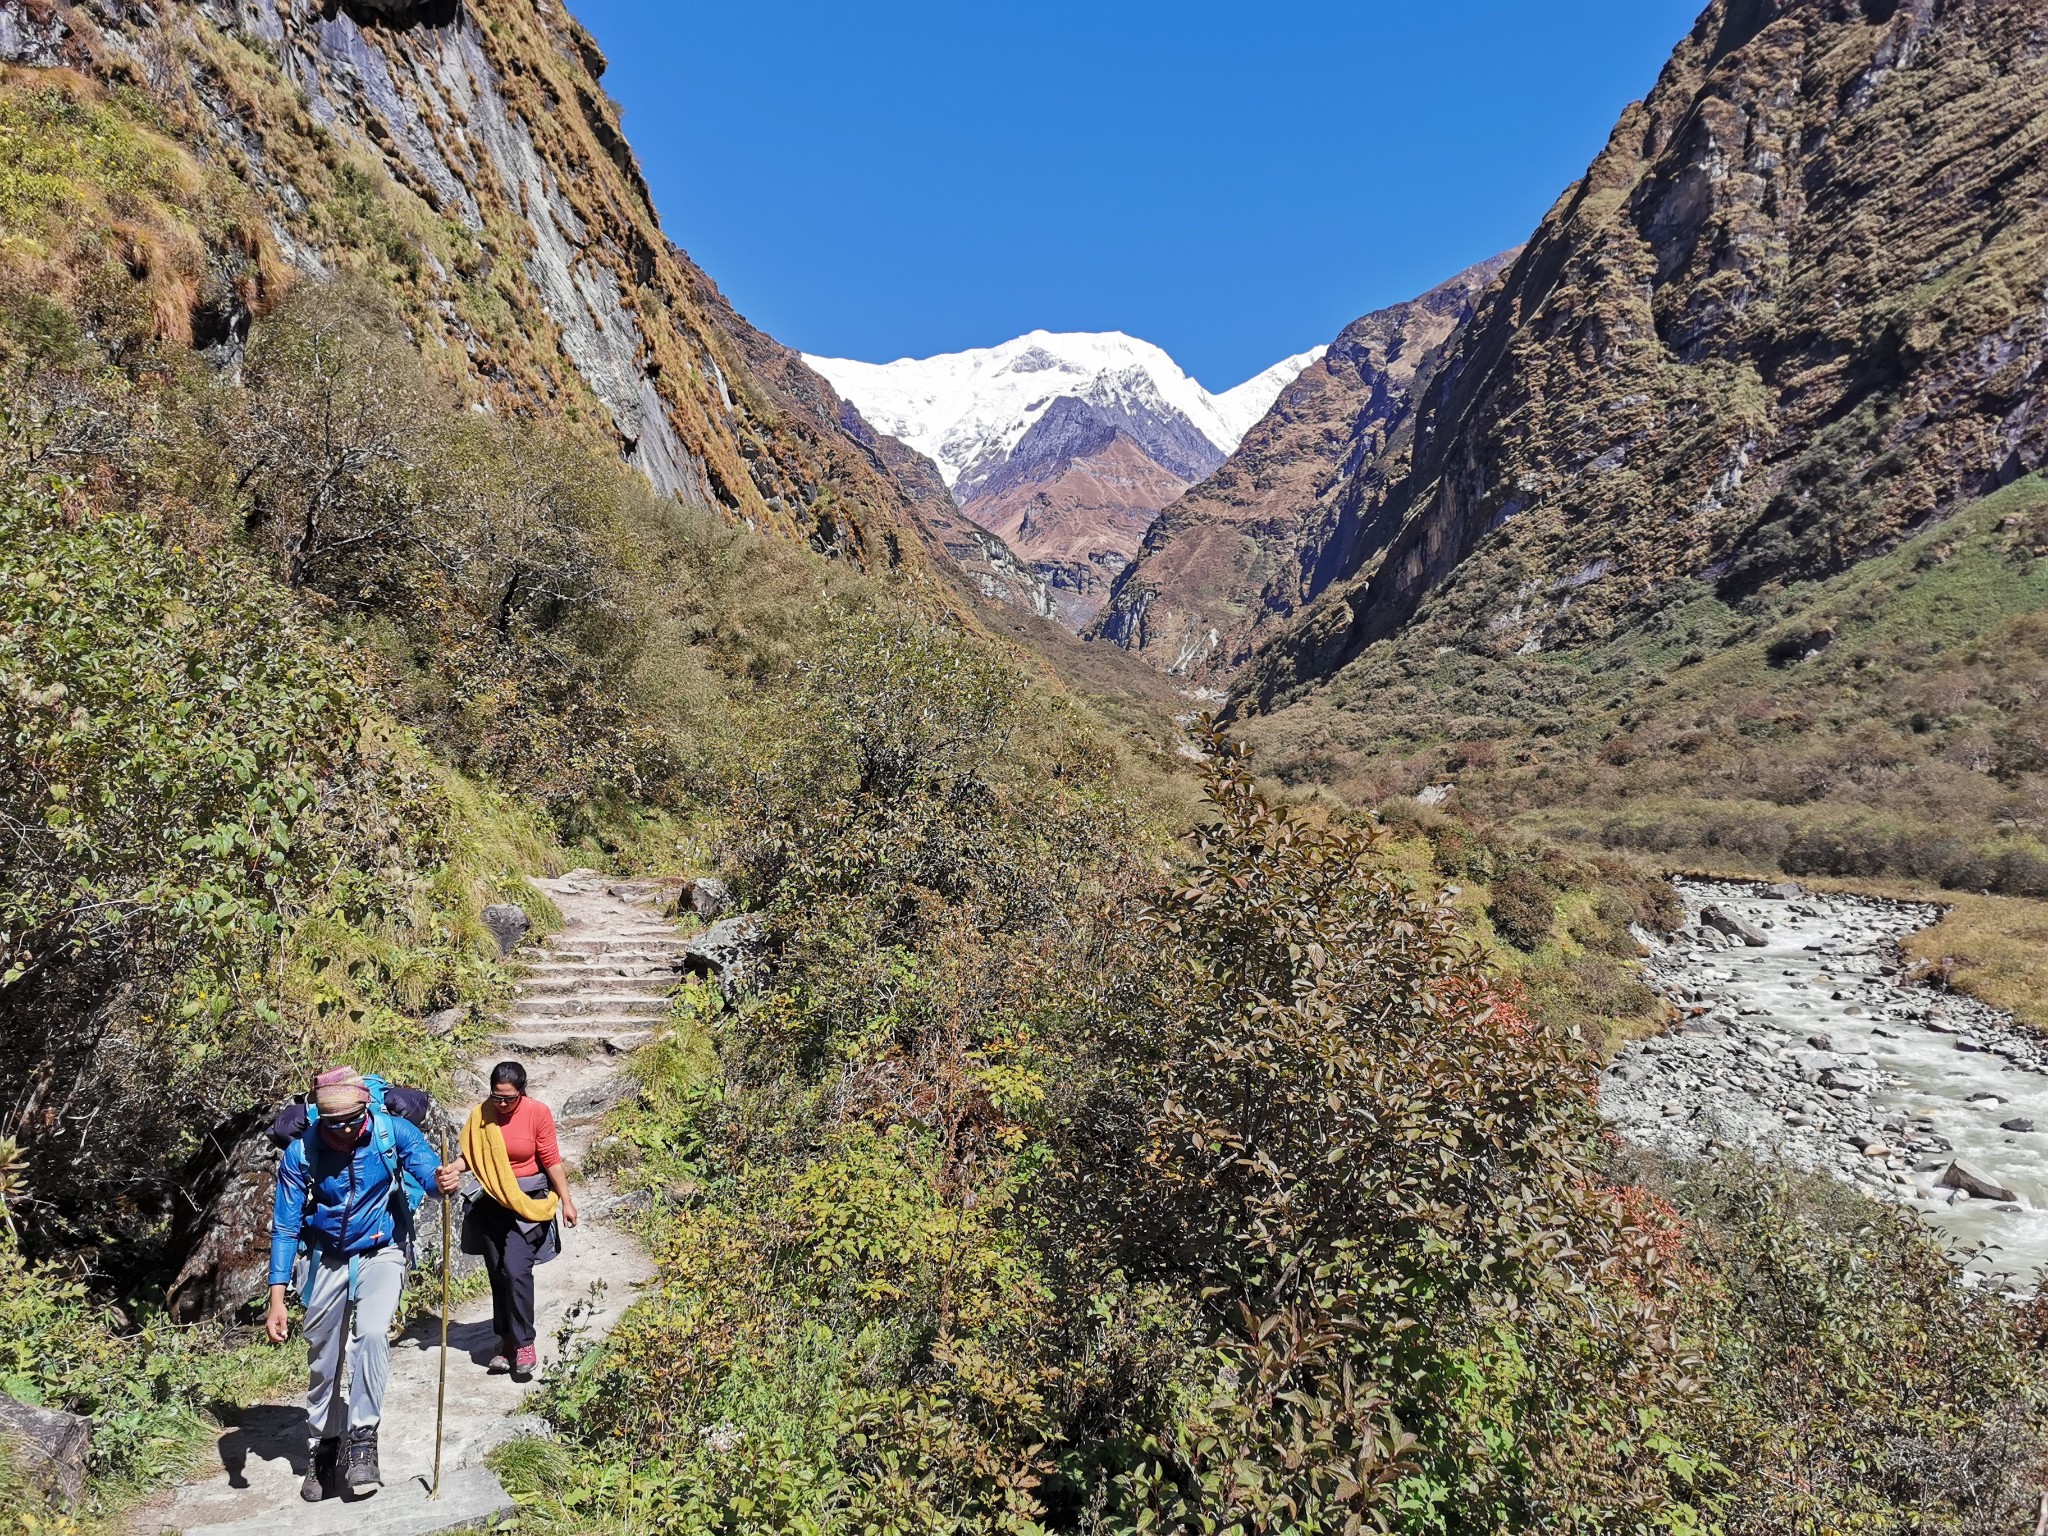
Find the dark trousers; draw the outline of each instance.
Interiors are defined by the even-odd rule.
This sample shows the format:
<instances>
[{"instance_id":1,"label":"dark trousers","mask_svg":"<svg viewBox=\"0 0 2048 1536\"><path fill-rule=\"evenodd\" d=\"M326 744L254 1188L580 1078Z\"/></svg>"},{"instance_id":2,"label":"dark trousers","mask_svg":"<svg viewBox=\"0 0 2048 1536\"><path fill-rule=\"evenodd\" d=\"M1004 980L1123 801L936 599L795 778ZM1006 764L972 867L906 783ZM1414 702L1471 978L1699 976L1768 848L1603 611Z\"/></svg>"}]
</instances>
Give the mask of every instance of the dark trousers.
<instances>
[{"instance_id":1,"label":"dark trousers","mask_svg":"<svg viewBox=\"0 0 2048 1536\"><path fill-rule=\"evenodd\" d=\"M499 1336L520 1347L536 1343L534 1269L537 1255L550 1230L546 1224L521 1223L512 1213L488 1198L479 1202L477 1221L484 1248L483 1257L492 1288L494 1328Z\"/></svg>"}]
</instances>

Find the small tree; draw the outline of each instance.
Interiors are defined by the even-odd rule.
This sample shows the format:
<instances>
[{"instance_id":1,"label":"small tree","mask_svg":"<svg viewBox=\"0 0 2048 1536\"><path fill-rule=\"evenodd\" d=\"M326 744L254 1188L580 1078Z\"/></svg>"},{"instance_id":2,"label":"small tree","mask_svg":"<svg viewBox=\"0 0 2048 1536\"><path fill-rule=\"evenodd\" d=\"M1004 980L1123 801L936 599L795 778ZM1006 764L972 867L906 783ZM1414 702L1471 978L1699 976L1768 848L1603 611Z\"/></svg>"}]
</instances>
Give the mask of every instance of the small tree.
<instances>
[{"instance_id":1,"label":"small tree","mask_svg":"<svg viewBox=\"0 0 2048 1536\"><path fill-rule=\"evenodd\" d=\"M1671 1301L1655 1245L1593 1177L1597 1129L1589 1054L1498 994L1445 897L1417 892L1378 852L1377 837L1264 801L1238 748L1209 736L1209 819L1178 882L1137 910L1144 962L1116 988L1111 1011L1125 1087L1143 1106L1141 1141L1100 1165L1129 1273L1199 1289L1213 1342L1127 1491L1168 1529L1231 1531L1622 1529L1621 1513L1666 1501L1665 1476L1634 1409L1658 1406L1653 1344Z\"/></svg>"},{"instance_id":2,"label":"small tree","mask_svg":"<svg viewBox=\"0 0 2048 1536\"><path fill-rule=\"evenodd\" d=\"M382 569L410 544L418 517L420 461L451 402L428 379L416 349L387 300L371 289L341 282L307 285L258 328L250 341L243 390L229 397L238 419L221 423L232 500L246 528L277 550L288 585L313 588L346 603L368 602L383 584Z\"/></svg>"}]
</instances>

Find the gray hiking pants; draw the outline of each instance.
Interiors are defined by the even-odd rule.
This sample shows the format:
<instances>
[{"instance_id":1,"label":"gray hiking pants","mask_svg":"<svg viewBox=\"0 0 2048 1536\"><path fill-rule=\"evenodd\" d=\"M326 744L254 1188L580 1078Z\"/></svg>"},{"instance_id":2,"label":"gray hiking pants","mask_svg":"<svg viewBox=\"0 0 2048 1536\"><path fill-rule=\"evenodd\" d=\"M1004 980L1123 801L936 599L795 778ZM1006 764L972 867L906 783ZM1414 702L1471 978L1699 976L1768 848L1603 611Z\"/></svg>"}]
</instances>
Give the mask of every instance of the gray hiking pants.
<instances>
[{"instance_id":1,"label":"gray hiking pants","mask_svg":"<svg viewBox=\"0 0 2048 1536\"><path fill-rule=\"evenodd\" d=\"M310 1378L307 1402L309 1433L315 1439L339 1437L347 1430L378 1424L389 1373L389 1332L402 1292L408 1262L402 1249L391 1244L355 1260L355 1298L350 1298L351 1261L322 1257L303 1295Z\"/></svg>"}]
</instances>

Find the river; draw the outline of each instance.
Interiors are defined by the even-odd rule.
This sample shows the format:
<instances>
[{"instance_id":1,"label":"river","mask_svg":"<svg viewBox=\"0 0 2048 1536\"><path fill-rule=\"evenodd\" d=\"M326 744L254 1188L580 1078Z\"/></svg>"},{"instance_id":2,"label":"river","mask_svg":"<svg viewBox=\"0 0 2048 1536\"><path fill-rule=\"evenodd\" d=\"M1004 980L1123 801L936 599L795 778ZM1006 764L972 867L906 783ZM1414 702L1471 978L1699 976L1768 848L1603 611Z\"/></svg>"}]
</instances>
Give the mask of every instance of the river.
<instances>
[{"instance_id":1,"label":"river","mask_svg":"<svg viewBox=\"0 0 2048 1536\"><path fill-rule=\"evenodd\" d=\"M1650 949L1645 978L1686 1015L1671 1031L1624 1049L1602 1079L1602 1113L1629 1140L1694 1158L1733 1148L1841 1177L1874 1196L1906 1204L1949 1237L1967 1273L2031 1291L2048 1259L2048 1040L1978 1001L1912 981L1903 974L1898 939L1938 919L1938 907L1807 891L1797 886L1680 879L1688 922L1669 939L1638 933ZM1948 1173L1957 1162L1976 1177L1976 1194L1947 1186L1966 1180ZM1714 928L1713 921L1745 930L1760 946Z\"/></svg>"}]
</instances>

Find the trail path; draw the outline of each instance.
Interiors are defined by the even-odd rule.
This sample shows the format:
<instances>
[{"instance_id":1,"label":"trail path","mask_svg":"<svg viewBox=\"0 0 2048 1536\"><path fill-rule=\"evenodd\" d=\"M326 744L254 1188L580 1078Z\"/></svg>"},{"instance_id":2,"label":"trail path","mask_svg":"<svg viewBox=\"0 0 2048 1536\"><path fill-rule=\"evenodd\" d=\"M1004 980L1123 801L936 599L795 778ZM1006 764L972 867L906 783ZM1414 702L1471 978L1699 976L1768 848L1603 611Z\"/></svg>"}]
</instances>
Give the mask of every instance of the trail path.
<instances>
[{"instance_id":1,"label":"trail path","mask_svg":"<svg viewBox=\"0 0 2048 1536\"><path fill-rule=\"evenodd\" d=\"M582 1222L565 1232L562 1256L535 1271L541 1369L558 1357L565 1331L578 1349L606 1333L653 1271L651 1262L628 1231L621 1199L607 1183L578 1176L600 1118L627 1091L622 1057L650 1038L664 1015L685 941L659 912L671 888L580 871L535 883L558 904L566 924L544 947L520 951L528 972L488 1055L477 1058L461 1087L481 1098L484 1075L495 1061L511 1056L526 1064L531 1094L553 1108ZM458 1307L450 1332L443 1500L429 1505L422 1490L431 1473L439 1356L439 1315L424 1311L394 1344L380 1441L384 1489L367 1497L306 1504L297 1497L306 1457L303 1403L292 1401L249 1409L220 1437L218 1469L148 1505L130 1525L137 1536L171 1530L194 1536L311 1536L341 1530L364 1536L405 1536L454 1528L502 1509L502 1493L480 1463L488 1451L533 1425L521 1412L532 1387L484 1371L495 1344L487 1295ZM453 1114L467 1114L468 1100L448 1106ZM421 1220L439 1220L430 1200Z\"/></svg>"},{"instance_id":2,"label":"trail path","mask_svg":"<svg viewBox=\"0 0 2048 1536\"><path fill-rule=\"evenodd\" d=\"M1621 1052L1602 1083L1602 1112L1629 1139L1689 1157L1737 1148L1842 1177L1874 1196L1903 1203L1954 1240L1969 1276L2004 1275L2006 1283L2030 1290L2048 1257L2048 1040L1977 1000L1914 983L1903 971L1897 940L1940 916L1936 907L1744 882L1680 880L1688 921L1668 940L1651 939L1648 977L1686 1016L1678 1028ZM1976 1196L1944 1184L1951 1164L1960 1162L2012 1198ZM1752 931L1757 945L1714 928L1715 918Z\"/></svg>"}]
</instances>

